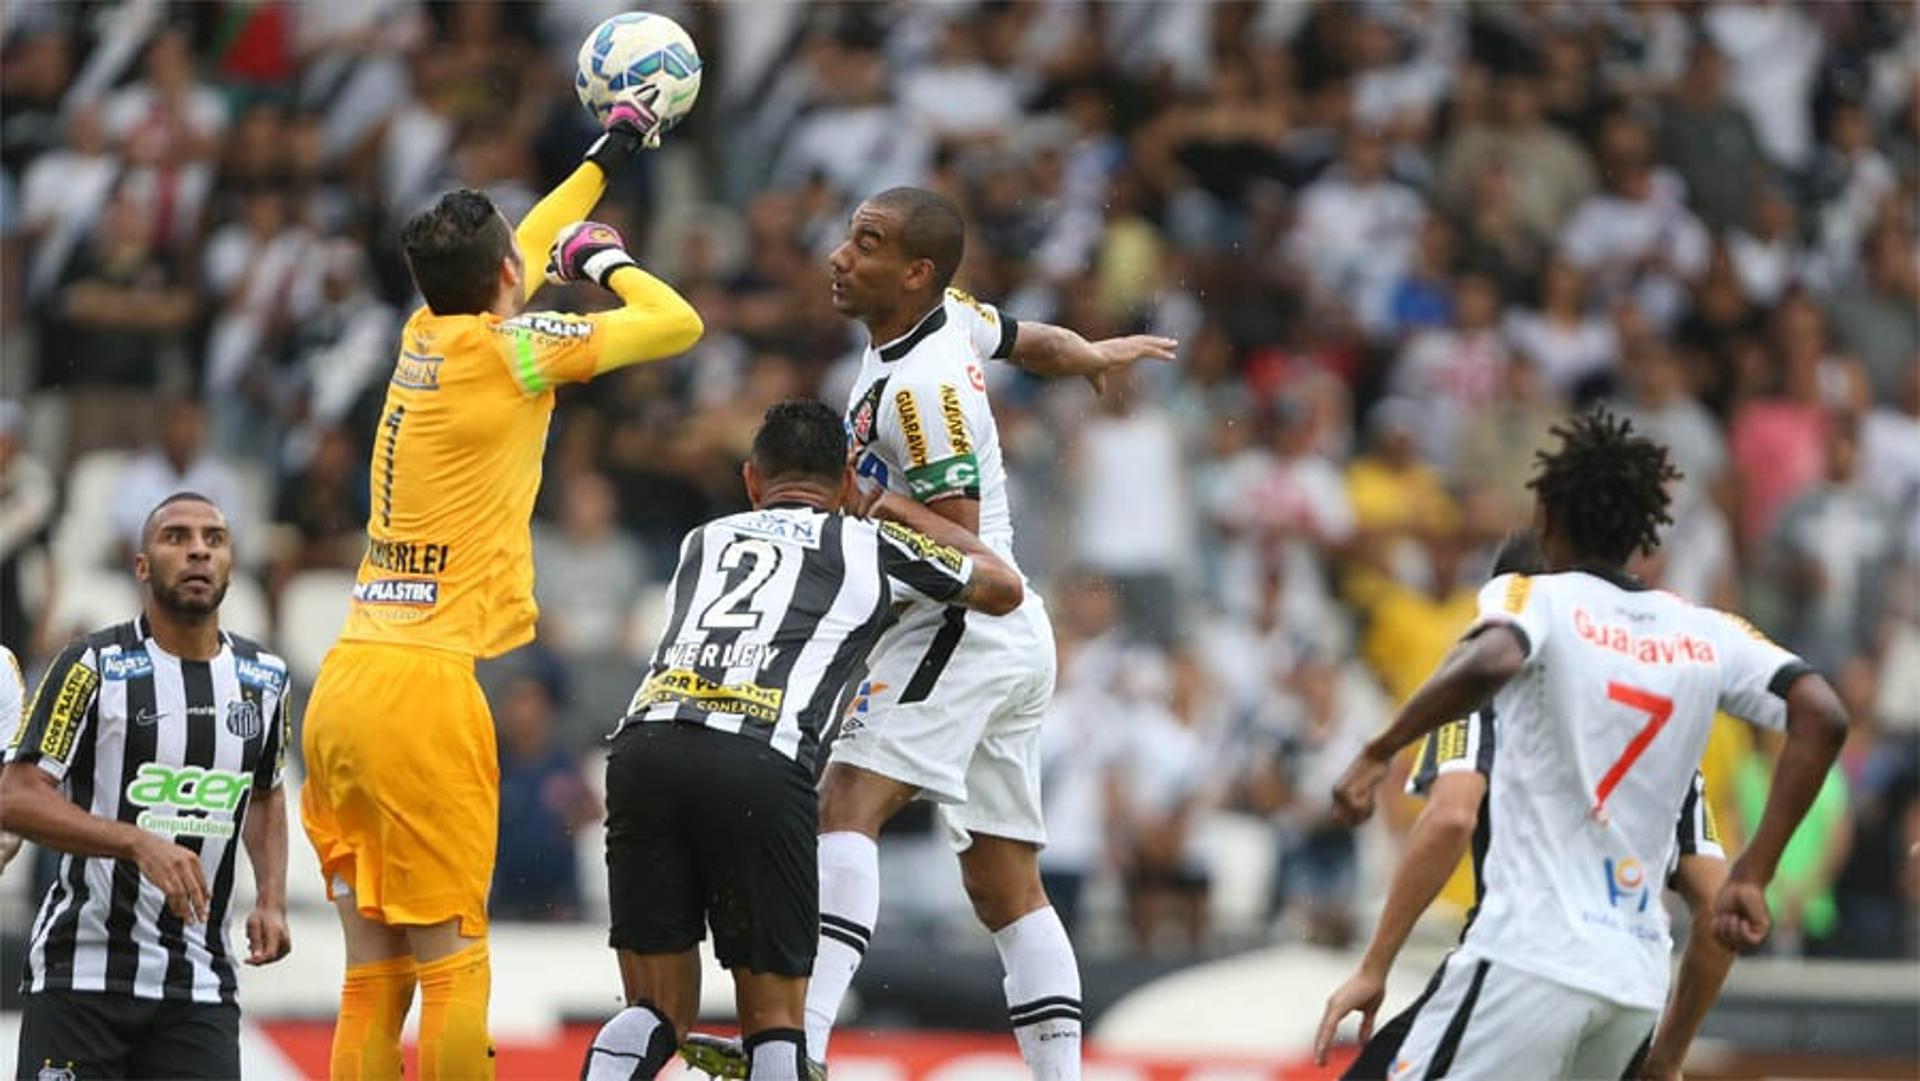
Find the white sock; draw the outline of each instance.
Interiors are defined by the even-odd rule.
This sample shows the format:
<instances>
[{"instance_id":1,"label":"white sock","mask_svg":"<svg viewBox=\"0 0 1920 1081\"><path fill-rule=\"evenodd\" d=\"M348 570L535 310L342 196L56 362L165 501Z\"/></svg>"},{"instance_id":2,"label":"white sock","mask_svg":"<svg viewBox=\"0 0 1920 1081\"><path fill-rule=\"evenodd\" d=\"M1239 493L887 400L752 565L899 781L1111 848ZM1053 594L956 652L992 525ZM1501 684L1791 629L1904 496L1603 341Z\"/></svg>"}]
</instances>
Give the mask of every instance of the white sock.
<instances>
[{"instance_id":1,"label":"white sock","mask_svg":"<svg viewBox=\"0 0 1920 1081\"><path fill-rule=\"evenodd\" d=\"M1004 984L1013 1030L1023 1058L1034 1081L1079 1081L1081 1060L1081 985L1074 951L1064 926L1050 905L1027 914L993 934L1006 973Z\"/></svg>"},{"instance_id":2,"label":"white sock","mask_svg":"<svg viewBox=\"0 0 1920 1081\"><path fill-rule=\"evenodd\" d=\"M806 1076L806 1064L804 1060L806 1034L796 1029L770 1029L756 1033L743 1042L749 1058L748 1077L757 1081L803 1081Z\"/></svg>"},{"instance_id":3,"label":"white sock","mask_svg":"<svg viewBox=\"0 0 1920 1081\"><path fill-rule=\"evenodd\" d=\"M662 1015L645 1003L627 1008L607 1022L596 1036L588 1052L584 1081L632 1081L637 1078L650 1079L671 1060L677 1045L673 1030Z\"/></svg>"},{"instance_id":4,"label":"white sock","mask_svg":"<svg viewBox=\"0 0 1920 1081\"><path fill-rule=\"evenodd\" d=\"M812 1060L825 1063L832 1027L869 943L879 908L878 848L873 839L854 831L824 833L818 841L819 892L821 923L817 954L808 988L805 1008L807 1053Z\"/></svg>"}]
</instances>

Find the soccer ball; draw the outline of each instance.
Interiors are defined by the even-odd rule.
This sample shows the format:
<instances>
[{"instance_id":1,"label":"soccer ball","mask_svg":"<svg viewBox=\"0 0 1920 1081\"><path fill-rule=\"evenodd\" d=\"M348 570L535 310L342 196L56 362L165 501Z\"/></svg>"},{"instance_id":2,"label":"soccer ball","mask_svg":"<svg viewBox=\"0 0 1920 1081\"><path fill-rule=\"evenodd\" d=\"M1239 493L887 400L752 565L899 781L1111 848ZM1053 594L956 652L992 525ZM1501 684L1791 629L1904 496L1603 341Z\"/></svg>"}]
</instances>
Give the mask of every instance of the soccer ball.
<instances>
[{"instance_id":1,"label":"soccer ball","mask_svg":"<svg viewBox=\"0 0 1920 1081\"><path fill-rule=\"evenodd\" d=\"M663 122L662 131L670 130L691 110L701 87L702 64L691 38L677 22L660 14L629 12L607 18L589 34L579 50L575 87L580 101L603 126L614 103L651 85L660 90L652 109Z\"/></svg>"}]
</instances>

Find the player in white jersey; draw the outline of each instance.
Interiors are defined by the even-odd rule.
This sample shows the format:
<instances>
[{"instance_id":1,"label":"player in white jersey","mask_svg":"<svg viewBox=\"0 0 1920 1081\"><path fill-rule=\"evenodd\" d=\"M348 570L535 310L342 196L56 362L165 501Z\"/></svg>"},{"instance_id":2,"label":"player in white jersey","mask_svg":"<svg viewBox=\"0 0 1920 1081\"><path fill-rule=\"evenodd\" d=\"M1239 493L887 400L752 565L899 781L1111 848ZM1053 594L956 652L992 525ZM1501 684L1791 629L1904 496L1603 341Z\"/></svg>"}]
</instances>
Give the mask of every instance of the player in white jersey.
<instances>
[{"instance_id":1,"label":"player in white jersey","mask_svg":"<svg viewBox=\"0 0 1920 1081\"><path fill-rule=\"evenodd\" d=\"M1384 999L1387 975L1419 916L1439 894L1463 855L1471 851L1476 906L1466 914L1467 927L1472 925L1485 882L1483 862L1494 831L1492 816L1486 813L1487 791L1498 744L1498 710L1484 707L1470 717L1450 722L1423 739L1405 789L1427 802L1407 836L1374 932L1358 970L1329 997L1315 1043L1315 1062L1324 1065L1338 1026L1348 1012L1360 1012L1362 1051L1341 1076L1352 1081L1385 1078L1428 1000L1423 997L1375 1032L1371 1024ZM1648 1052L1634 1077L1678 1078L1678 1067L1731 967L1735 955L1713 936L1711 922L1712 900L1726 877L1725 857L1707 800L1703 778L1696 769L1691 792L1683 804L1676 830L1676 859L1663 879L1685 899L1695 922L1678 980L1655 1036L1647 1033ZM1493 575L1536 574L1545 569L1545 559L1531 533L1511 536L1495 559ZM1762 703L1769 727L1779 727L1784 704L1770 696ZM1427 986L1437 993L1442 978L1438 973Z\"/></svg>"},{"instance_id":2,"label":"player in white jersey","mask_svg":"<svg viewBox=\"0 0 1920 1081\"><path fill-rule=\"evenodd\" d=\"M1041 885L1036 855L1045 838L1039 794L1039 727L1052 692L1055 666L1052 632L1038 594L1030 590L1020 610L998 618L951 608L906 614L875 646L859 703L841 729L822 780L820 858L822 928L807 1006L809 1054L824 1060L831 1026L872 932L878 910L877 833L890 817L916 796L934 801L959 844L963 879L976 914L992 933L1004 964L1010 1017L1024 1059L1037 1079L1079 1077L1080 986L1071 944ZM1174 341L1139 335L1091 343L1070 330L1035 322L1019 323L949 286L963 254L964 221L950 200L924 189L896 188L869 198L852 215L847 237L830 258L832 299L838 311L865 324L871 336L847 420L860 474L877 490L908 494L967 529L1011 564L1013 535L997 429L986 394L985 363L1004 359L1043 375L1099 376L1143 358L1172 359Z\"/></svg>"},{"instance_id":3,"label":"player in white jersey","mask_svg":"<svg viewBox=\"0 0 1920 1081\"><path fill-rule=\"evenodd\" d=\"M1386 1076L1474 1078L1620 1077L1655 1021L1671 982L1668 919L1654 887L1677 847L1675 821L1688 797L1716 709L1787 732L1762 820L1714 902L1715 937L1733 948L1757 945L1771 928L1764 895L1786 842L1802 819L1846 737L1846 715L1829 683L1736 618L1642 586L1622 569L1636 551L1652 551L1667 516L1666 484L1677 478L1664 448L1634 434L1630 425L1600 410L1556 429L1563 446L1542 458L1533 485L1548 574L1496 577L1480 593L1480 617L1438 669L1356 759L1334 790L1339 814L1356 824L1368 817L1392 756L1414 739L1491 701L1501 723L1487 811L1496 825L1484 860L1485 894L1476 919L1424 1002Z\"/></svg>"},{"instance_id":4,"label":"player in white jersey","mask_svg":"<svg viewBox=\"0 0 1920 1081\"><path fill-rule=\"evenodd\" d=\"M25 694L24 679L17 659L10 649L0 645L0 748L10 746L14 735L22 721ZM0 871L3 871L20 849L23 840L17 835L0 829Z\"/></svg>"}]
</instances>

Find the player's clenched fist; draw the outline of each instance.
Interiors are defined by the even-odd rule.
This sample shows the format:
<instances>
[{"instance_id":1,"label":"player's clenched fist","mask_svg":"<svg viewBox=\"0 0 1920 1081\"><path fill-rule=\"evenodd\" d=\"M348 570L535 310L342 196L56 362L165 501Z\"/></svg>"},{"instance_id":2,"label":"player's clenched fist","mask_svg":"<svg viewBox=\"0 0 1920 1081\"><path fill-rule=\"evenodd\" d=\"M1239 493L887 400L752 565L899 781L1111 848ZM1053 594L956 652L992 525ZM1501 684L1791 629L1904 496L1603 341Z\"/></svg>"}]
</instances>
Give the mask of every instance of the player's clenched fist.
<instances>
[{"instance_id":1,"label":"player's clenched fist","mask_svg":"<svg viewBox=\"0 0 1920 1081\"><path fill-rule=\"evenodd\" d=\"M1364 822L1373 814L1375 806L1375 790L1388 773L1389 763L1364 752L1355 758L1335 785L1333 791L1333 818L1344 825L1356 826Z\"/></svg>"},{"instance_id":2,"label":"player's clenched fist","mask_svg":"<svg viewBox=\"0 0 1920 1081\"><path fill-rule=\"evenodd\" d=\"M142 831L143 837L135 846L134 859L142 874L164 894L169 909L185 923L204 923L207 917L209 895L199 854L158 835Z\"/></svg>"},{"instance_id":3,"label":"player's clenched fist","mask_svg":"<svg viewBox=\"0 0 1920 1081\"><path fill-rule=\"evenodd\" d=\"M611 273L620 267L635 265L635 260L625 251L623 238L613 227L592 221L582 221L561 229L551 249L546 274L548 281L559 284L589 279L606 288Z\"/></svg>"},{"instance_id":4,"label":"player's clenched fist","mask_svg":"<svg viewBox=\"0 0 1920 1081\"><path fill-rule=\"evenodd\" d=\"M1738 866L1721 888L1714 904L1714 936L1728 949L1743 950L1758 946L1765 940L1771 928L1771 920L1767 905L1764 886L1738 877Z\"/></svg>"}]
</instances>

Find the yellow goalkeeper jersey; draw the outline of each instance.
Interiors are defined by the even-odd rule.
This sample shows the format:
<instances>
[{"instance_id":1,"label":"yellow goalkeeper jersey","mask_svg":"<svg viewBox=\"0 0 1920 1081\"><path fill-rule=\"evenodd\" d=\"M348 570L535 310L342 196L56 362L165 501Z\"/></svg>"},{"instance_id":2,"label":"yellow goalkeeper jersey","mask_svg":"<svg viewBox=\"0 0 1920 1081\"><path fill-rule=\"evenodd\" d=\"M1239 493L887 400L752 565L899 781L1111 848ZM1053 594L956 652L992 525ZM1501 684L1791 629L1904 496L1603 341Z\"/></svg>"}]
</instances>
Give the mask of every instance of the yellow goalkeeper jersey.
<instances>
[{"instance_id":1,"label":"yellow goalkeeper jersey","mask_svg":"<svg viewBox=\"0 0 1920 1081\"><path fill-rule=\"evenodd\" d=\"M493 313L438 315L423 307L406 322L372 450L368 548L359 569L343 640L427 646L479 657L495 656L532 640L537 617L530 526L557 385L587 380L600 371L681 352L698 339L702 328L697 315L675 292L638 268L616 269L610 283L624 307L586 315L538 312L505 318ZM516 234L527 265L540 266L558 228L588 213L605 184L597 166L586 164L531 212Z\"/></svg>"}]
</instances>

